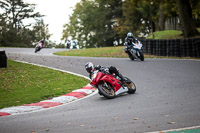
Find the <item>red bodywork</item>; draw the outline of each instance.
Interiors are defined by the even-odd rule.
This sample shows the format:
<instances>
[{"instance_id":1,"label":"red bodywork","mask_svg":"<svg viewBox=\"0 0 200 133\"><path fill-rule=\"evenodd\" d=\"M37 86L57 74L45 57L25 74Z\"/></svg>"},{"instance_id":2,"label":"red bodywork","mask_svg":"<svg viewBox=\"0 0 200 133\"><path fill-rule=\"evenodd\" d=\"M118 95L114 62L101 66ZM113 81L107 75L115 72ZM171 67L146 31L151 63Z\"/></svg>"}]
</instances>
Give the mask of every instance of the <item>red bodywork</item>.
<instances>
[{"instance_id":1,"label":"red bodywork","mask_svg":"<svg viewBox=\"0 0 200 133\"><path fill-rule=\"evenodd\" d=\"M115 92L116 92L121 88L122 84L122 82L115 78L111 75L106 74L101 72L97 72L97 73L96 77L92 80L90 84L93 86L97 87L98 89L98 84L104 81L108 82L109 83L113 86Z\"/></svg>"},{"instance_id":2,"label":"red bodywork","mask_svg":"<svg viewBox=\"0 0 200 133\"><path fill-rule=\"evenodd\" d=\"M42 45L42 48L46 47L45 46L44 42Z\"/></svg>"}]
</instances>

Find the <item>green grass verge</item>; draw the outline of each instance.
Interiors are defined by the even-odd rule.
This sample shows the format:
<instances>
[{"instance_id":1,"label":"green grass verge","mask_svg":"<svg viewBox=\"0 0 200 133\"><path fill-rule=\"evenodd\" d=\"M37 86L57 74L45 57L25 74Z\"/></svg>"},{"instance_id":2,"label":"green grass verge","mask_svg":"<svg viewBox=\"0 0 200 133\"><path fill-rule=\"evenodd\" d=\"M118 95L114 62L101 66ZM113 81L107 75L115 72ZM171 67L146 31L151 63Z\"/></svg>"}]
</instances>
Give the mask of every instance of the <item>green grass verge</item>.
<instances>
[{"instance_id":1,"label":"green grass verge","mask_svg":"<svg viewBox=\"0 0 200 133\"><path fill-rule=\"evenodd\" d=\"M89 82L87 79L70 74L50 69L42 67L17 62L9 60L7 62L7 68L0 68L0 108L15 106L31 103L40 102L38 101L49 99L53 97L59 96L70 92L73 90L78 89L88 84Z\"/></svg>"},{"instance_id":2,"label":"green grass verge","mask_svg":"<svg viewBox=\"0 0 200 133\"><path fill-rule=\"evenodd\" d=\"M153 33L154 35L154 39L181 39L184 37L181 36L182 32L183 31L171 30L167 30L165 31L157 31ZM151 34L146 38L148 39L152 39L152 34Z\"/></svg>"},{"instance_id":3,"label":"green grass verge","mask_svg":"<svg viewBox=\"0 0 200 133\"><path fill-rule=\"evenodd\" d=\"M121 46L117 47L111 47L95 48L82 49L76 50L65 51L54 53L54 55L65 56L65 55L70 56L75 56L92 57L110 57L110 58L114 57L121 58L129 58L127 54L124 51L124 46ZM160 56L148 55L144 55L145 58L162 58L179 59L198 59L200 58L190 57L174 57Z\"/></svg>"},{"instance_id":4,"label":"green grass verge","mask_svg":"<svg viewBox=\"0 0 200 133\"><path fill-rule=\"evenodd\" d=\"M123 49L124 47L125 46L121 46L117 47L111 47L95 48L82 49L76 50L65 51L54 53L55 55L66 56L64 55L71 56L77 56L92 57L117 57L126 58L128 57L126 53L125 53Z\"/></svg>"},{"instance_id":5,"label":"green grass verge","mask_svg":"<svg viewBox=\"0 0 200 133\"><path fill-rule=\"evenodd\" d=\"M154 35L154 39L183 39L182 31L174 30L167 30L163 31L157 31L153 33ZM153 38L151 32L147 38L148 39L152 39ZM191 38L199 38L200 37L198 34L197 36ZM198 28L197 29L200 33L200 28Z\"/></svg>"}]
</instances>

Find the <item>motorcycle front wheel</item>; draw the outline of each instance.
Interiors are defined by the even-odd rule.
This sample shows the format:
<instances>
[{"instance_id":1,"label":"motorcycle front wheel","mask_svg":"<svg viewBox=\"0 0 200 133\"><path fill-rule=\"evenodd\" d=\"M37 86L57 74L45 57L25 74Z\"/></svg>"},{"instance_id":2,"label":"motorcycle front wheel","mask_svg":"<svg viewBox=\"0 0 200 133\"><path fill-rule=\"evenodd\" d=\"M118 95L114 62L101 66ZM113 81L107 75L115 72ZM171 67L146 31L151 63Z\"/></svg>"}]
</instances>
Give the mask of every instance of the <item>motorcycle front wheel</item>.
<instances>
[{"instance_id":1,"label":"motorcycle front wheel","mask_svg":"<svg viewBox=\"0 0 200 133\"><path fill-rule=\"evenodd\" d=\"M144 61L144 56L142 51L140 50L138 50L140 56L137 57L142 61Z\"/></svg>"},{"instance_id":2,"label":"motorcycle front wheel","mask_svg":"<svg viewBox=\"0 0 200 133\"><path fill-rule=\"evenodd\" d=\"M124 76L125 82L125 86L128 87L128 92L126 93L133 94L136 92L136 86L129 78L125 77Z\"/></svg>"},{"instance_id":3,"label":"motorcycle front wheel","mask_svg":"<svg viewBox=\"0 0 200 133\"><path fill-rule=\"evenodd\" d=\"M131 53L130 52L127 53L129 57L132 61L135 59Z\"/></svg>"},{"instance_id":4,"label":"motorcycle front wheel","mask_svg":"<svg viewBox=\"0 0 200 133\"><path fill-rule=\"evenodd\" d=\"M35 48L35 53L39 51L41 49L38 47Z\"/></svg>"},{"instance_id":5,"label":"motorcycle front wheel","mask_svg":"<svg viewBox=\"0 0 200 133\"><path fill-rule=\"evenodd\" d=\"M103 82L98 85L99 94L100 94L109 99L111 99L115 98L115 93L113 88L112 85L106 82Z\"/></svg>"}]
</instances>

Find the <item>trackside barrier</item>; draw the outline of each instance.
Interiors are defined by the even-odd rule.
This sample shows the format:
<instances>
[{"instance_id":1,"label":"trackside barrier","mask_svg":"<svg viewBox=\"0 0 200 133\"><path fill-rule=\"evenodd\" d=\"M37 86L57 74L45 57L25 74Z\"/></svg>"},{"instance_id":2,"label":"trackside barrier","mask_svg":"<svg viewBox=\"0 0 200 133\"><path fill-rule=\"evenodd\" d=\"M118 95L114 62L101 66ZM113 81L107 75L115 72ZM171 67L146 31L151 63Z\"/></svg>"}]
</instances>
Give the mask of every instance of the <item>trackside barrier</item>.
<instances>
[{"instance_id":1,"label":"trackside barrier","mask_svg":"<svg viewBox=\"0 0 200 133\"><path fill-rule=\"evenodd\" d=\"M5 51L0 51L0 68L7 68L7 57Z\"/></svg>"},{"instance_id":2,"label":"trackside barrier","mask_svg":"<svg viewBox=\"0 0 200 133\"><path fill-rule=\"evenodd\" d=\"M200 57L200 38L195 38L193 39L165 39L167 40L161 39L156 40L154 39L142 39L141 41L143 45L143 50L144 54L150 55L163 56L167 56L184 57Z\"/></svg>"}]
</instances>

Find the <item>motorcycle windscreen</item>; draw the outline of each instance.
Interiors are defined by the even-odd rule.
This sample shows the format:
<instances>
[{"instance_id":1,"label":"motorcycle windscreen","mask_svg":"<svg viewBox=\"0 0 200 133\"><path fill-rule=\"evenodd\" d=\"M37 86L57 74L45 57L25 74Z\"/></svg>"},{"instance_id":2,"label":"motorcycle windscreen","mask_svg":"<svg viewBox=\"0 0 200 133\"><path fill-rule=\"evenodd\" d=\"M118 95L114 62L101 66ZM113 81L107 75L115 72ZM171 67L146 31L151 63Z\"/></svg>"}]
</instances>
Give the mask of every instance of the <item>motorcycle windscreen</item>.
<instances>
[{"instance_id":1,"label":"motorcycle windscreen","mask_svg":"<svg viewBox=\"0 0 200 133\"><path fill-rule=\"evenodd\" d=\"M95 73L97 74L92 75L92 80L90 84L96 86L97 87L99 82L102 81L100 79L106 74L99 72ZM93 76L94 76L94 77L93 78Z\"/></svg>"}]
</instances>

